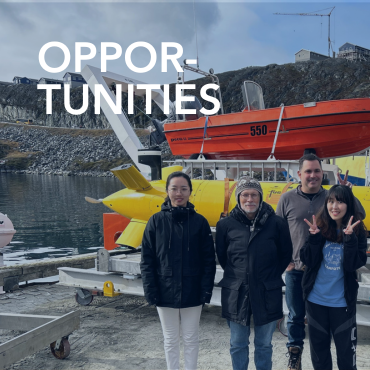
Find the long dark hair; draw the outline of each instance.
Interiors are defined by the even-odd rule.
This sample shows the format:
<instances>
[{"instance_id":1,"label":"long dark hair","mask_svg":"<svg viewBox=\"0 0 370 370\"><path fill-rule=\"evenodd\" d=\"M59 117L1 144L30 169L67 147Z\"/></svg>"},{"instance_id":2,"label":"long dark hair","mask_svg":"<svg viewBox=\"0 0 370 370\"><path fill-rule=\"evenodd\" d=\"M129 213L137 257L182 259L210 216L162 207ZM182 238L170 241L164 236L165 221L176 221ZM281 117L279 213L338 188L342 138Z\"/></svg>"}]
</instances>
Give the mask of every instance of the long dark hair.
<instances>
[{"instance_id":1,"label":"long dark hair","mask_svg":"<svg viewBox=\"0 0 370 370\"><path fill-rule=\"evenodd\" d=\"M192 193L192 185L190 177L185 173L180 171L177 171L172 173L167 177L166 186L166 190L168 193L168 189L171 179L172 179L176 177L181 177L185 178L188 183L190 189L190 193ZM166 198L165 197L165 202L167 203L171 202L170 201L168 194Z\"/></svg>"},{"instance_id":2,"label":"long dark hair","mask_svg":"<svg viewBox=\"0 0 370 370\"><path fill-rule=\"evenodd\" d=\"M352 224L359 220L361 221L354 229L356 235L366 231L364 224L361 219L359 212L356 205L354 196L351 189L347 186L341 185L334 185L329 191L326 197L324 206L320 210L317 216L317 225L325 239L335 242L341 242L343 238L342 232L337 233L337 226L336 221L331 218L328 211L327 204L329 200L334 198L338 201L344 202L347 206L347 210L345 215L342 220L343 229L346 227L352 215L353 217Z\"/></svg>"}]
</instances>

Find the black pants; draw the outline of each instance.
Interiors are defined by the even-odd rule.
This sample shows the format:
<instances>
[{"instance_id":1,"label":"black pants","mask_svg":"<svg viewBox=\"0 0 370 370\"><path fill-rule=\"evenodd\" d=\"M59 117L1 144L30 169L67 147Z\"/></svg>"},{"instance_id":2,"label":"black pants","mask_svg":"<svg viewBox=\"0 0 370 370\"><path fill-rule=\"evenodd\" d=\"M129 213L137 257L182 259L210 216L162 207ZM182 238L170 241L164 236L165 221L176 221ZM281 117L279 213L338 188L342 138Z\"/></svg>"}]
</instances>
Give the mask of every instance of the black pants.
<instances>
[{"instance_id":1,"label":"black pants","mask_svg":"<svg viewBox=\"0 0 370 370\"><path fill-rule=\"evenodd\" d=\"M332 358L330 350L331 341L331 337L333 337L337 352L337 362L339 370L356 370L356 352L357 338L356 315L349 316L345 308L327 307L306 301L306 314L308 322L311 357L313 366L315 370L332 370Z\"/></svg>"}]
</instances>

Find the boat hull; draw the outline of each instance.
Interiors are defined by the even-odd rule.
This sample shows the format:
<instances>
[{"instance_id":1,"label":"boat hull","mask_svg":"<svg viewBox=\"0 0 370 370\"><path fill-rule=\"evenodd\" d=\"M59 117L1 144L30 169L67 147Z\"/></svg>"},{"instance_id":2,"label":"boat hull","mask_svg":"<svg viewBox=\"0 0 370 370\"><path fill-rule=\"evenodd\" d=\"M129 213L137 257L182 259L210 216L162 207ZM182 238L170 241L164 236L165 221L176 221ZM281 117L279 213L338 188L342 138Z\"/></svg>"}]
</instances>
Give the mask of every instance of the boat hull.
<instances>
[{"instance_id":1,"label":"boat hull","mask_svg":"<svg viewBox=\"0 0 370 370\"><path fill-rule=\"evenodd\" d=\"M313 106L298 105L284 107L281 124L274 155L278 160L293 160L298 159L302 156L305 149L315 149L317 155L322 158L330 158L348 155L362 151L370 146L370 98L318 102ZM246 111L209 117L206 132L204 136L205 117L192 121L168 123L164 125L165 134L173 154L183 156L187 158L194 154L200 153L203 143L203 153L210 159L246 159L251 160L266 159L271 153L281 110L280 107L256 111Z\"/></svg>"}]
</instances>

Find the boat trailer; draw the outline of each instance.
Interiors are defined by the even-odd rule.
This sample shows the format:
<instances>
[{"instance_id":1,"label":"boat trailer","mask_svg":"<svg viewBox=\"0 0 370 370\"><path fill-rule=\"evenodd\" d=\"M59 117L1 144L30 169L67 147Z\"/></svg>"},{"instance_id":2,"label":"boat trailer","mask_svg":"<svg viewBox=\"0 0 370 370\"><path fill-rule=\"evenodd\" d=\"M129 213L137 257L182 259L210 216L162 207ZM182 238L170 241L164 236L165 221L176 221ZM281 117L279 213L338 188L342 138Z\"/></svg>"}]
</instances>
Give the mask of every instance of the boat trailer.
<instances>
[{"instance_id":1,"label":"boat trailer","mask_svg":"<svg viewBox=\"0 0 370 370\"><path fill-rule=\"evenodd\" d=\"M0 314L0 329L22 331L27 332L14 338L0 345L0 370L13 363L18 361L27 356L31 355L49 345L52 353L57 359L64 359L70 354L70 345L68 339L69 335L80 326L80 316L78 311L74 311L62 316L28 315L4 313Z\"/></svg>"},{"instance_id":2,"label":"boat trailer","mask_svg":"<svg viewBox=\"0 0 370 370\"><path fill-rule=\"evenodd\" d=\"M27 314L0 313L0 329L5 330L20 331L24 333L4 343L0 344L0 370L2 370L9 365L20 360L25 357L31 355L49 345L53 356L59 359L64 359L70 354L70 347L68 339L69 335L80 326L80 315L78 311L73 311L62 316L31 315ZM15 232L13 225L6 215L0 214L0 250L10 242ZM0 266L3 266L3 256L0 251ZM1 285L0 287L0 294L4 293Z\"/></svg>"},{"instance_id":3,"label":"boat trailer","mask_svg":"<svg viewBox=\"0 0 370 370\"><path fill-rule=\"evenodd\" d=\"M65 267L59 268L59 285L70 286L77 288L75 298L78 303L82 305L89 305L92 301L94 296L97 295L112 297L122 294L126 294L140 296L144 296L143 286L141 277L140 264L141 252L129 254L111 255L106 249L100 249L97 254L96 269L81 269ZM359 286L357 309L357 325L370 326L370 270L363 268L358 271L360 281ZM221 306L221 287L218 287L218 282L223 278L223 269L217 264L214 288L210 305ZM284 322L280 329L284 333L288 312L285 300L285 294L283 294ZM368 267L370 261L368 257Z\"/></svg>"}]
</instances>

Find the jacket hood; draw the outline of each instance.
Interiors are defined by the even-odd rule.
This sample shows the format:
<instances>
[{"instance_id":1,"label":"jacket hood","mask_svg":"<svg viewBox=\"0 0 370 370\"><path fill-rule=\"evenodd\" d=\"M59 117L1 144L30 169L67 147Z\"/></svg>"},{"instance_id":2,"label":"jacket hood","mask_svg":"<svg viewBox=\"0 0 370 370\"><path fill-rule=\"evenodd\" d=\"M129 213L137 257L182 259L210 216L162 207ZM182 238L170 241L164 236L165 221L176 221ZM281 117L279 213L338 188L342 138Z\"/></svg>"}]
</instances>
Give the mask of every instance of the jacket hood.
<instances>
[{"instance_id":1,"label":"jacket hood","mask_svg":"<svg viewBox=\"0 0 370 370\"><path fill-rule=\"evenodd\" d=\"M231 212L229 216L233 217L240 222L244 224L248 224L252 221L257 226L263 226L266 222L266 221L270 216L275 214L275 212L273 208L267 203L263 201L261 207L257 213L256 219L254 220L249 220L246 215L240 208L237 204Z\"/></svg>"},{"instance_id":2,"label":"jacket hood","mask_svg":"<svg viewBox=\"0 0 370 370\"><path fill-rule=\"evenodd\" d=\"M192 203L188 202L186 207L172 207L172 206L168 200L162 204L161 208L161 212L164 212L168 214L171 219L170 225L169 248L170 249L171 248L172 232L173 224L172 226L172 221L181 222L185 222L187 219L188 247L188 252L190 247L189 242L190 229L189 231L190 224L189 220L190 216L196 213L194 205Z\"/></svg>"}]
</instances>

